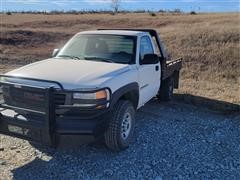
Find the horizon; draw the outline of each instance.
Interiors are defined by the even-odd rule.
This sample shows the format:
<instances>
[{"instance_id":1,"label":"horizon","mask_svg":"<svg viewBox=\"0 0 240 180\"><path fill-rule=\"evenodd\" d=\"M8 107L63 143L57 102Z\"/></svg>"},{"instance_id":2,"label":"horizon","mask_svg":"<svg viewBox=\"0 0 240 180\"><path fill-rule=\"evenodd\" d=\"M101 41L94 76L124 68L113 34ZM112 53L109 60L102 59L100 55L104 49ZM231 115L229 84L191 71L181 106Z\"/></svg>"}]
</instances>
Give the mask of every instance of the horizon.
<instances>
[{"instance_id":1,"label":"horizon","mask_svg":"<svg viewBox=\"0 0 240 180\"><path fill-rule=\"evenodd\" d=\"M163 10L168 11L176 9L180 9L183 12L187 12L194 11L202 13L209 13L214 12L212 13L225 12L239 12L240 8L240 4L238 0L232 0L228 1L224 0L214 0L210 1L204 0L168 0L170 1L162 0L153 0L149 1L137 0L122 0L119 10L122 11L138 11L136 10L156 11ZM111 11L110 0L68 0L70 1L62 0L48 0L50 1L42 0L1 0L1 12L16 11L20 12L21 11L40 11L38 12L44 11L48 12L53 11L89 11L93 10L100 11Z\"/></svg>"}]
</instances>

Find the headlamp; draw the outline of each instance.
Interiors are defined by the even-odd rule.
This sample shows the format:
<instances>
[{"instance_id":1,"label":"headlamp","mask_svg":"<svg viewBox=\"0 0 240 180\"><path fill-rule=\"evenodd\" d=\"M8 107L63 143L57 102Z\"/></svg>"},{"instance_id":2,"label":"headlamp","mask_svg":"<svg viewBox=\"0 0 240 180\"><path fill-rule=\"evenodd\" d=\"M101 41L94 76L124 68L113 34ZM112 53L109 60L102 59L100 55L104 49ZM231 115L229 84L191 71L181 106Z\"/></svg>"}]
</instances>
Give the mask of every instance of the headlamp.
<instances>
[{"instance_id":1,"label":"headlamp","mask_svg":"<svg viewBox=\"0 0 240 180\"><path fill-rule=\"evenodd\" d=\"M107 89L103 89L98 91L92 92L79 92L73 93L72 98L72 100L73 106L80 107L96 107L96 109L100 109L104 107L109 107L110 95L110 91Z\"/></svg>"},{"instance_id":2,"label":"headlamp","mask_svg":"<svg viewBox=\"0 0 240 180\"><path fill-rule=\"evenodd\" d=\"M97 100L104 99L109 100L110 98L110 94L109 90L105 89L103 90L102 90L92 93L73 93L73 99L89 100Z\"/></svg>"}]
</instances>

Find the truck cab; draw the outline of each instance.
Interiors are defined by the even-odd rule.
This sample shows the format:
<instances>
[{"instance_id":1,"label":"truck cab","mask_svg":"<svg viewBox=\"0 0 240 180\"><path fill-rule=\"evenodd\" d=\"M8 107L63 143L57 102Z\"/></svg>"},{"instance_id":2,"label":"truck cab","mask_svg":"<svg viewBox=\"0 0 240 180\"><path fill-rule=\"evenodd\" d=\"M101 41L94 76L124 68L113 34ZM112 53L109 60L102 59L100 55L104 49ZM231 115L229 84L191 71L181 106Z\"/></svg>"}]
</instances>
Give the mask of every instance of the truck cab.
<instances>
[{"instance_id":1,"label":"truck cab","mask_svg":"<svg viewBox=\"0 0 240 180\"><path fill-rule=\"evenodd\" d=\"M135 112L151 99L156 96L160 99L165 100L171 100L174 87L178 88L179 72L181 68L181 59L167 61L167 56L156 30L140 29L103 29L101 30L80 32L67 42L67 43L61 50L55 49L52 58L34 63L12 71L1 76L0 83L2 95L2 100L0 104L0 133L29 140L56 147L63 136L83 136L90 135L94 137L104 137L107 147L115 151L119 151L128 147L133 137L135 123Z\"/></svg>"}]
</instances>

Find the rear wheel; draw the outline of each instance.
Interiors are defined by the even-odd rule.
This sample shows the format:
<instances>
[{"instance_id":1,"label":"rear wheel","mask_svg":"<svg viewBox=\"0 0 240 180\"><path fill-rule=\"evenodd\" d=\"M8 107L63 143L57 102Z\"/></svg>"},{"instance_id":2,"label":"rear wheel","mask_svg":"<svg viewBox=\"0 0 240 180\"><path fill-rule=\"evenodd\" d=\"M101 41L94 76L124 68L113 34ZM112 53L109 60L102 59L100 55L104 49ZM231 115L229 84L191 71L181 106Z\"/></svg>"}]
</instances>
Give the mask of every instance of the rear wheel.
<instances>
[{"instance_id":1,"label":"rear wheel","mask_svg":"<svg viewBox=\"0 0 240 180\"><path fill-rule=\"evenodd\" d=\"M114 151L118 151L126 149L129 145L133 137L133 135L135 124L135 110L132 104L128 101L124 100L119 100L113 109L112 116L110 120L109 126L107 130L104 135L105 141L106 144L108 148Z\"/></svg>"},{"instance_id":2,"label":"rear wheel","mask_svg":"<svg viewBox=\"0 0 240 180\"><path fill-rule=\"evenodd\" d=\"M162 82L160 89L160 91L158 95L158 98L163 101L168 101L172 100L173 96L174 85L174 81L173 77L169 77L169 78Z\"/></svg>"}]
</instances>

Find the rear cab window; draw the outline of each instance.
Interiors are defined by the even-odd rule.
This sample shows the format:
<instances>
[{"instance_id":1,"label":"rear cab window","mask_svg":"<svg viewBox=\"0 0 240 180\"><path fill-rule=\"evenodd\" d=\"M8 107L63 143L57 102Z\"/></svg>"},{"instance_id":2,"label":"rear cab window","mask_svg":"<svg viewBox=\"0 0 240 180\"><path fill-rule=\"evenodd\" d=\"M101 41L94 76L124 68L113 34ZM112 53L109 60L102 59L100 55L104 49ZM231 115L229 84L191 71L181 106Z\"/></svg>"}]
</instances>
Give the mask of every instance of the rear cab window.
<instances>
[{"instance_id":1,"label":"rear cab window","mask_svg":"<svg viewBox=\"0 0 240 180\"><path fill-rule=\"evenodd\" d=\"M142 38L141 36L140 45L140 52L139 56L140 58L140 62L141 62L146 54L154 54L154 51L151 40L149 37L150 36L143 36Z\"/></svg>"}]
</instances>

